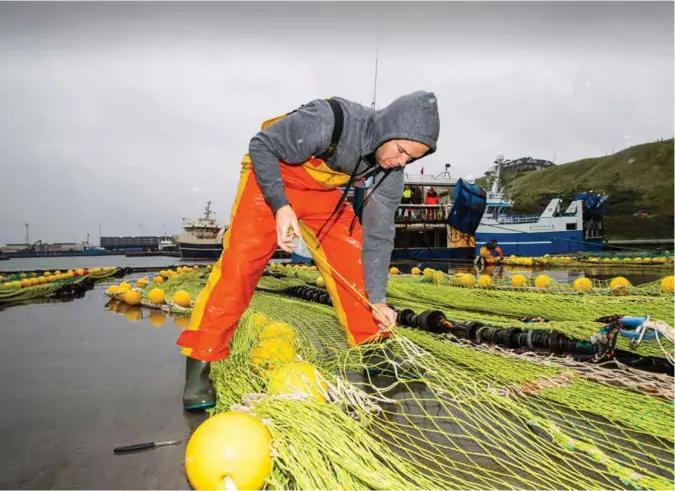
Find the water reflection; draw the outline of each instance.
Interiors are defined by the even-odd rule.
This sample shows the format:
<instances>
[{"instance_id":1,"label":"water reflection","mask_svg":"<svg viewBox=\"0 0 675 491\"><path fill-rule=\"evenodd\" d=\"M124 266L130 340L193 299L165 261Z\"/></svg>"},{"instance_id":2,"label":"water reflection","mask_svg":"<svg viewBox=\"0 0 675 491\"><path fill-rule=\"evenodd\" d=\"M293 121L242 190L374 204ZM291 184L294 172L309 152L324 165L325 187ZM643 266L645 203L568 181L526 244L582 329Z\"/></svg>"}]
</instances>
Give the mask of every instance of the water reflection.
<instances>
[{"instance_id":1,"label":"water reflection","mask_svg":"<svg viewBox=\"0 0 675 491\"><path fill-rule=\"evenodd\" d=\"M137 305L131 306L121 301L115 300L110 300L105 304L105 308L109 311L124 316L129 322L139 322L146 320L154 328L160 328L165 325L168 317L172 317L175 325L183 330L189 326L190 316L180 315L173 316L157 309L153 309Z\"/></svg>"}]
</instances>

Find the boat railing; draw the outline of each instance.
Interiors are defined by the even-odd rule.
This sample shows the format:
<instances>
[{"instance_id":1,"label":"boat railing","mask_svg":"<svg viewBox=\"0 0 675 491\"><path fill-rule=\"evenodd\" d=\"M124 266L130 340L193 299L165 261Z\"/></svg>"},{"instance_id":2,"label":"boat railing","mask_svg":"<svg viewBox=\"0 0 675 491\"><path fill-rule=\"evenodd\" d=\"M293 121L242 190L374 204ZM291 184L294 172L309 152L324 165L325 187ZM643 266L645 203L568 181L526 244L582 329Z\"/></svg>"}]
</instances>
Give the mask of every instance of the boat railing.
<instances>
[{"instance_id":1,"label":"boat railing","mask_svg":"<svg viewBox=\"0 0 675 491\"><path fill-rule=\"evenodd\" d=\"M535 223L539 221L541 215L531 214L522 214L520 215L503 215L498 217L497 222L501 224L512 224L531 223Z\"/></svg>"},{"instance_id":2,"label":"boat railing","mask_svg":"<svg viewBox=\"0 0 675 491\"><path fill-rule=\"evenodd\" d=\"M422 223L441 223L446 222L452 206L440 204L435 205L419 204L401 204L398 208L395 217L395 223L399 224Z\"/></svg>"}]
</instances>

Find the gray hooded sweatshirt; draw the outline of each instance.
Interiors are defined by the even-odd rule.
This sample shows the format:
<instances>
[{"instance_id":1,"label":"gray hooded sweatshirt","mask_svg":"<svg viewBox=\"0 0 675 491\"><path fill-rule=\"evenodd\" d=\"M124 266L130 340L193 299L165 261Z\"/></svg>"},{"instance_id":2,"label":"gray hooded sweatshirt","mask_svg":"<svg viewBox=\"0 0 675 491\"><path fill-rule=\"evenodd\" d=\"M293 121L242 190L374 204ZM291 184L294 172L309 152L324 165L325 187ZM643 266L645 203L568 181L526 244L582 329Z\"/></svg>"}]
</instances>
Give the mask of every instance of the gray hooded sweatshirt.
<instances>
[{"instance_id":1,"label":"gray hooded sweatshirt","mask_svg":"<svg viewBox=\"0 0 675 491\"><path fill-rule=\"evenodd\" d=\"M435 152L440 127L436 96L431 92L417 91L398 98L385 108L374 110L357 103L336 97L344 112L343 131L335 153L326 163L331 169L351 175L358 164L357 178L373 170L375 150L382 144L393 139L406 139L426 144L430 149L426 155ZM317 98L254 136L250 142L249 151L255 175L267 202L274 212L288 203L281 178L280 161L292 164L301 164L311 157L324 153L330 144L334 123L333 113L327 100ZM384 303L391 255L395 234L394 217L401 200L404 186L404 168L398 168L388 172L379 172L374 179L375 190L366 202L362 218L363 240L362 259L368 296L371 303Z\"/></svg>"}]
</instances>

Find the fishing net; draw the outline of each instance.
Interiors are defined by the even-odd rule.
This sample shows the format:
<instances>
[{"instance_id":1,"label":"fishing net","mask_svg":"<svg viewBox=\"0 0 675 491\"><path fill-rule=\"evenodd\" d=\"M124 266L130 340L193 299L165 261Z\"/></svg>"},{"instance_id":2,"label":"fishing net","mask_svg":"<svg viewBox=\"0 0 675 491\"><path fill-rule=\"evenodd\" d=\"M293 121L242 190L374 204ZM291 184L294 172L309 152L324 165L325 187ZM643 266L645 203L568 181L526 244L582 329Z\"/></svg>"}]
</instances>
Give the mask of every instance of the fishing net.
<instances>
[{"instance_id":1,"label":"fishing net","mask_svg":"<svg viewBox=\"0 0 675 491\"><path fill-rule=\"evenodd\" d=\"M33 273L12 274L7 276L7 281L0 283L0 305L11 305L35 301L41 299L45 299L61 292L70 292L80 289L84 289L87 285L97 281L108 279L118 274L118 268L107 268L93 271L84 276L75 276L71 271L69 274L44 276Z\"/></svg>"},{"instance_id":2,"label":"fishing net","mask_svg":"<svg viewBox=\"0 0 675 491\"><path fill-rule=\"evenodd\" d=\"M636 267L648 269L670 268L672 271L673 259L673 254L645 251L637 252L581 252L568 256L559 255L536 257L530 257L508 256L503 259L503 264L509 265L532 266L561 267L596 265L610 268L615 267L620 267L632 269Z\"/></svg>"},{"instance_id":3,"label":"fishing net","mask_svg":"<svg viewBox=\"0 0 675 491\"><path fill-rule=\"evenodd\" d=\"M672 489L675 484L673 469L673 377L623 367L611 369L558 356L526 353L403 327L397 328L390 342L349 348L332 307L283 295L291 287L316 283L317 272L275 267L264 276L233 338L230 357L212 364L212 376L219 399L213 413L234 410L253 413L267 424L274 439L274 466L266 487L273 489ZM391 277L387 302L399 308L443 310L450 319L477 320L496 326L511 326L524 317L544 317L546 326L588 337L599 328L596 317L615 314L648 315L673 324L673 295L634 287L627 296L608 292L581 293L531 290L527 288L459 286L437 275L437 280L414 276ZM329 404L296 395L270 395L265 376L252 368L252 355L262 330L272 322L286 322L295 332L296 357L317 366L328 388ZM207 271L179 275L145 289L144 296L153 288L189 291L194 299L205 282ZM662 351L649 339L637 348L658 357ZM169 303L159 307L172 311L182 311Z\"/></svg>"}]
</instances>

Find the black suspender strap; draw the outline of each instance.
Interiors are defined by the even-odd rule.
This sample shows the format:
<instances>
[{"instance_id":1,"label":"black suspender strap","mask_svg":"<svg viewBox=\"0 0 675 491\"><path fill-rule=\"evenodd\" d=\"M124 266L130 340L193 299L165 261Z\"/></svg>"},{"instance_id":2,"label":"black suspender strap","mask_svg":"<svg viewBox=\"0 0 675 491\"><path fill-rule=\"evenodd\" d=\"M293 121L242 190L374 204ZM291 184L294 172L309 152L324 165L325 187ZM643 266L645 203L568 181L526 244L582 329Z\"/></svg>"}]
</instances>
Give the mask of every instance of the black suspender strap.
<instances>
[{"instance_id":1,"label":"black suspender strap","mask_svg":"<svg viewBox=\"0 0 675 491\"><path fill-rule=\"evenodd\" d=\"M344 123L344 115L343 110L339 102L334 99L327 99L328 104L329 103L334 115L334 126L330 143L326 151L316 157L324 161L324 162L331 158L335 155L338 144L342 134Z\"/></svg>"}]
</instances>

